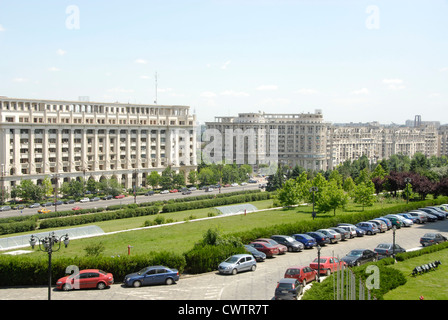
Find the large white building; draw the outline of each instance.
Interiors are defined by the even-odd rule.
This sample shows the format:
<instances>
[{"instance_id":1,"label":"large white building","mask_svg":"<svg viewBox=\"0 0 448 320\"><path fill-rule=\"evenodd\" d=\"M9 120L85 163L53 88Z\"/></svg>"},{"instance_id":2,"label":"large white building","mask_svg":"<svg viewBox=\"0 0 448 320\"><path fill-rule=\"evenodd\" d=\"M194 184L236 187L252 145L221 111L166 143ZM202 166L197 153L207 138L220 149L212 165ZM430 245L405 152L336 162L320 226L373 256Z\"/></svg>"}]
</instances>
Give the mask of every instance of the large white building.
<instances>
[{"instance_id":1,"label":"large white building","mask_svg":"<svg viewBox=\"0 0 448 320\"><path fill-rule=\"evenodd\" d=\"M87 179L91 177L98 181L103 177L108 178L114 176L126 188L145 185L147 175L152 171L160 172L170 165L176 171L182 170L187 173L197 168L196 155L196 116L190 113L189 106L173 106L94 102L19 99L0 97L0 156L2 188L8 190L22 180L30 179L38 184L49 175L55 184L81 177Z\"/></svg>"}]
</instances>

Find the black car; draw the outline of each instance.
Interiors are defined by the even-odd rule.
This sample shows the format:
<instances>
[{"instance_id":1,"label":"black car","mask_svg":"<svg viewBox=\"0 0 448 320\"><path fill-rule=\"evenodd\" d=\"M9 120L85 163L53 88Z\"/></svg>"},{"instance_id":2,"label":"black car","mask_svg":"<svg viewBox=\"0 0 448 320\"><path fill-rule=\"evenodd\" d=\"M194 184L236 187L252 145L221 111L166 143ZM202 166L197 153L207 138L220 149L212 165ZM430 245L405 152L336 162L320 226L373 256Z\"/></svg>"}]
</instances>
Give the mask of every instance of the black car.
<instances>
[{"instance_id":1,"label":"black car","mask_svg":"<svg viewBox=\"0 0 448 320\"><path fill-rule=\"evenodd\" d=\"M253 247L249 245L244 245L244 246L249 253L253 255L253 256L257 262L261 262L265 260L266 258L266 254L260 251L259 251Z\"/></svg>"},{"instance_id":2,"label":"black car","mask_svg":"<svg viewBox=\"0 0 448 320\"><path fill-rule=\"evenodd\" d=\"M299 279L291 278L282 278L277 284L277 286L275 290L275 300L295 300L297 299L299 295L303 293L303 288L302 284L297 280Z\"/></svg>"},{"instance_id":3,"label":"black car","mask_svg":"<svg viewBox=\"0 0 448 320\"><path fill-rule=\"evenodd\" d=\"M113 199L113 196L111 195L107 195L102 198L104 200L108 200Z\"/></svg>"},{"instance_id":4,"label":"black car","mask_svg":"<svg viewBox=\"0 0 448 320\"><path fill-rule=\"evenodd\" d=\"M446 219L446 215L442 213L437 211L437 210L430 208L419 208L418 210L422 211L435 216L439 219L437 220L442 220Z\"/></svg>"},{"instance_id":5,"label":"black car","mask_svg":"<svg viewBox=\"0 0 448 320\"><path fill-rule=\"evenodd\" d=\"M192 193L190 190L185 190L187 191L183 191L182 194L183 195L188 195Z\"/></svg>"},{"instance_id":6,"label":"black car","mask_svg":"<svg viewBox=\"0 0 448 320\"><path fill-rule=\"evenodd\" d=\"M373 262L377 260L377 253L371 250L367 249L356 249L351 251L344 257L341 260L347 263L347 265L352 266L358 266L365 263L369 262Z\"/></svg>"},{"instance_id":7,"label":"black car","mask_svg":"<svg viewBox=\"0 0 448 320\"><path fill-rule=\"evenodd\" d=\"M400 246L401 245L395 244L395 248L394 248L392 243L382 243L378 245L374 250L378 255L380 259L386 257L392 256L394 254L405 252L406 252L406 249L405 249Z\"/></svg>"},{"instance_id":8,"label":"black car","mask_svg":"<svg viewBox=\"0 0 448 320\"><path fill-rule=\"evenodd\" d=\"M42 203L42 207L47 207L52 206L55 204L52 202L48 202L43 204Z\"/></svg>"},{"instance_id":9,"label":"black car","mask_svg":"<svg viewBox=\"0 0 448 320\"><path fill-rule=\"evenodd\" d=\"M54 205L63 205L64 203L65 202L59 200L55 202L54 201Z\"/></svg>"},{"instance_id":10,"label":"black car","mask_svg":"<svg viewBox=\"0 0 448 320\"><path fill-rule=\"evenodd\" d=\"M285 246L286 246L288 251L291 252L295 251L296 252L302 251L304 249L304 245L300 242L290 236L280 235L274 235L270 238L281 244Z\"/></svg>"},{"instance_id":11,"label":"black car","mask_svg":"<svg viewBox=\"0 0 448 320\"><path fill-rule=\"evenodd\" d=\"M442 235L439 233L425 233L422 238L421 236L420 242L423 247L435 244L438 244L447 241L447 238Z\"/></svg>"},{"instance_id":12,"label":"black car","mask_svg":"<svg viewBox=\"0 0 448 320\"><path fill-rule=\"evenodd\" d=\"M149 191L145 193L145 196L151 196L155 194L155 192L153 191Z\"/></svg>"},{"instance_id":13,"label":"black car","mask_svg":"<svg viewBox=\"0 0 448 320\"><path fill-rule=\"evenodd\" d=\"M314 238L316 241L318 245L324 245L329 243L330 242L329 237L323 234L324 233L316 232L309 232L305 233L307 234Z\"/></svg>"}]
</instances>

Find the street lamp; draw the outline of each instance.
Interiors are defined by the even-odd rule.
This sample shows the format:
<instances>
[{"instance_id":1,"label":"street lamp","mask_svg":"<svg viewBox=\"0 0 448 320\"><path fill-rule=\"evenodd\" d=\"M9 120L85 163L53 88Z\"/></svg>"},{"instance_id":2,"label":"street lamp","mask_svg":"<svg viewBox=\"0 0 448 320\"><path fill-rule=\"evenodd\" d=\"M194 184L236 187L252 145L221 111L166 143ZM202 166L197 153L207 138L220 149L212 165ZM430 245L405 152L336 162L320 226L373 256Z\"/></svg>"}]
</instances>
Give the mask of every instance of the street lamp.
<instances>
[{"instance_id":1,"label":"street lamp","mask_svg":"<svg viewBox=\"0 0 448 320\"><path fill-rule=\"evenodd\" d=\"M312 213L313 221L316 216L315 209L314 210L315 206L315 192L319 191L317 187L312 187L308 190L313 193L313 209Z\"/></svg>"},{"instance_id":2,"label":"street lamp","mask_svg":"<svg viewBox=\"0 0 448 320\"><path fill-rule=\"evenodd\" d=\"M393 241L392 256L394 259L395 261L395 239L396 231L396 227L394 224L392 228L393 232Z\"/></svg>"},{"instance_id":3,"label":"street lamp","mask_svg":"<svg viewBox=\"0 0 448 320\"><path fill-rule=\"evenodd\" d=\"M320 253L321 249L320 245L317 246L318 258L318 277L317 282L320 283Z\"/></svg>"},{"instance_id":4,"label":"street lamp","mask_svg":"<svg viewBox=\"0 0 448 320\"><path fill-rule=\"evenodd\" d=\"M49 257L48 272L49 281L48 284L48 300L51 300L51 280L52 276L51 267L51 261L52 253L60 250L62 241L67 249L69 242L69 238L68 234L58 237L52 232L46 237L42 239L32 235L29 242L32 248L34 248L38 241L40 251L47 252ZM53 246L58 243L58 247L54 250Z\"/></svg>"}]
</instances>

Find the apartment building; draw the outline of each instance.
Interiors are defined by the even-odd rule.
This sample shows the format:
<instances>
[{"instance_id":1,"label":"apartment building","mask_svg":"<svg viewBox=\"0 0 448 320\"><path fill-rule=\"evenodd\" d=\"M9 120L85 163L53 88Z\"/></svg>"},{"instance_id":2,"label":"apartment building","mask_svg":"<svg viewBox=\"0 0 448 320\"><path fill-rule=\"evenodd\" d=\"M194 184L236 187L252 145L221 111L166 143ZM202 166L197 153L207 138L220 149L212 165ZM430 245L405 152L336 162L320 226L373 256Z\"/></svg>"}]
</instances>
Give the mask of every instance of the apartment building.
<instances>
[{"instance_id":1,"label":"apartment building","mask_svg":"<svg viewBox=\"0 0 448 320\"><path fill-rule=\"evenodd\" d=\"M93 102L20 99L0 97L0 156L2 188L8 190L22 180L29 179L39 184L45 177L50 176L54 184L82 177L86 179L93 178L97 181L114 176L126 189L146 184L146 176L152 171L160 172L170 165L176 171L182 170L187 173L197 168L196 153L196 116L190 113L190 106L172 106Z\"/></svg>"},{"instance_id":2,"label":"apartment building","mask_svg":"<svg viewBox=\"0 0 448 320\"><path fill-rule=\"evenodd\" d=\"M288 114L241 113L236 117L215 117L215 121L206 123L207 129L216 129L223 133L227 130L239 130L243 132L251 130L261 130L265 132L274 129L278 135L278 163L292 167L298 165L306 169L317 170L330 170L347 160L355 160L364 155L374 164L379 160L388 158L394 154L402 154L411 156L420 151L427 156L437 155L440 144L447 140L440 140L437 128L432 125L424 125L408 127L395 125L387 126L375 122L363 124L332 124L324 121L322 111L317 109L314 113ZM266 153L269 153L269 145L265 143L261 145ZM244 154L252 154L246 143ZM230 145L223 140L222 144L223 150Z\"/></svg>"}]
</instances>

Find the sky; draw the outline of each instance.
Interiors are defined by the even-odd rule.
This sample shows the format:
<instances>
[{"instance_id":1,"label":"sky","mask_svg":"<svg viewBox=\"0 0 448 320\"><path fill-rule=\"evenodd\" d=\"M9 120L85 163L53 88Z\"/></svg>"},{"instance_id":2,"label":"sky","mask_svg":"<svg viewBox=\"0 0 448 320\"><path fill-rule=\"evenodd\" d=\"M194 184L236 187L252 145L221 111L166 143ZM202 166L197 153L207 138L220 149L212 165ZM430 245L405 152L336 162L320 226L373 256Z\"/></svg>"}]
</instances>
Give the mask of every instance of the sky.
<instances>
[{"instance_id":1,"label":"sky","mask_svg":"<svg viewBox=\"0 0 448 320\"><path fill-rule=\"evenodd\" d=\"M383 124L402 124L418 115L425 121L437 121L448 125L448 0L159 0L39 0L0 0L0 96L32 99L77 100L81 97L89 97L90 101L153 104L156 99L156 73L157 77L157 105L189 105L200 123L214 120L214 116L234 116L243 112L290 113L311 113L322 109L325 121L333 123L366 122L377 121Z\"/></svg>"}]
</instances>

